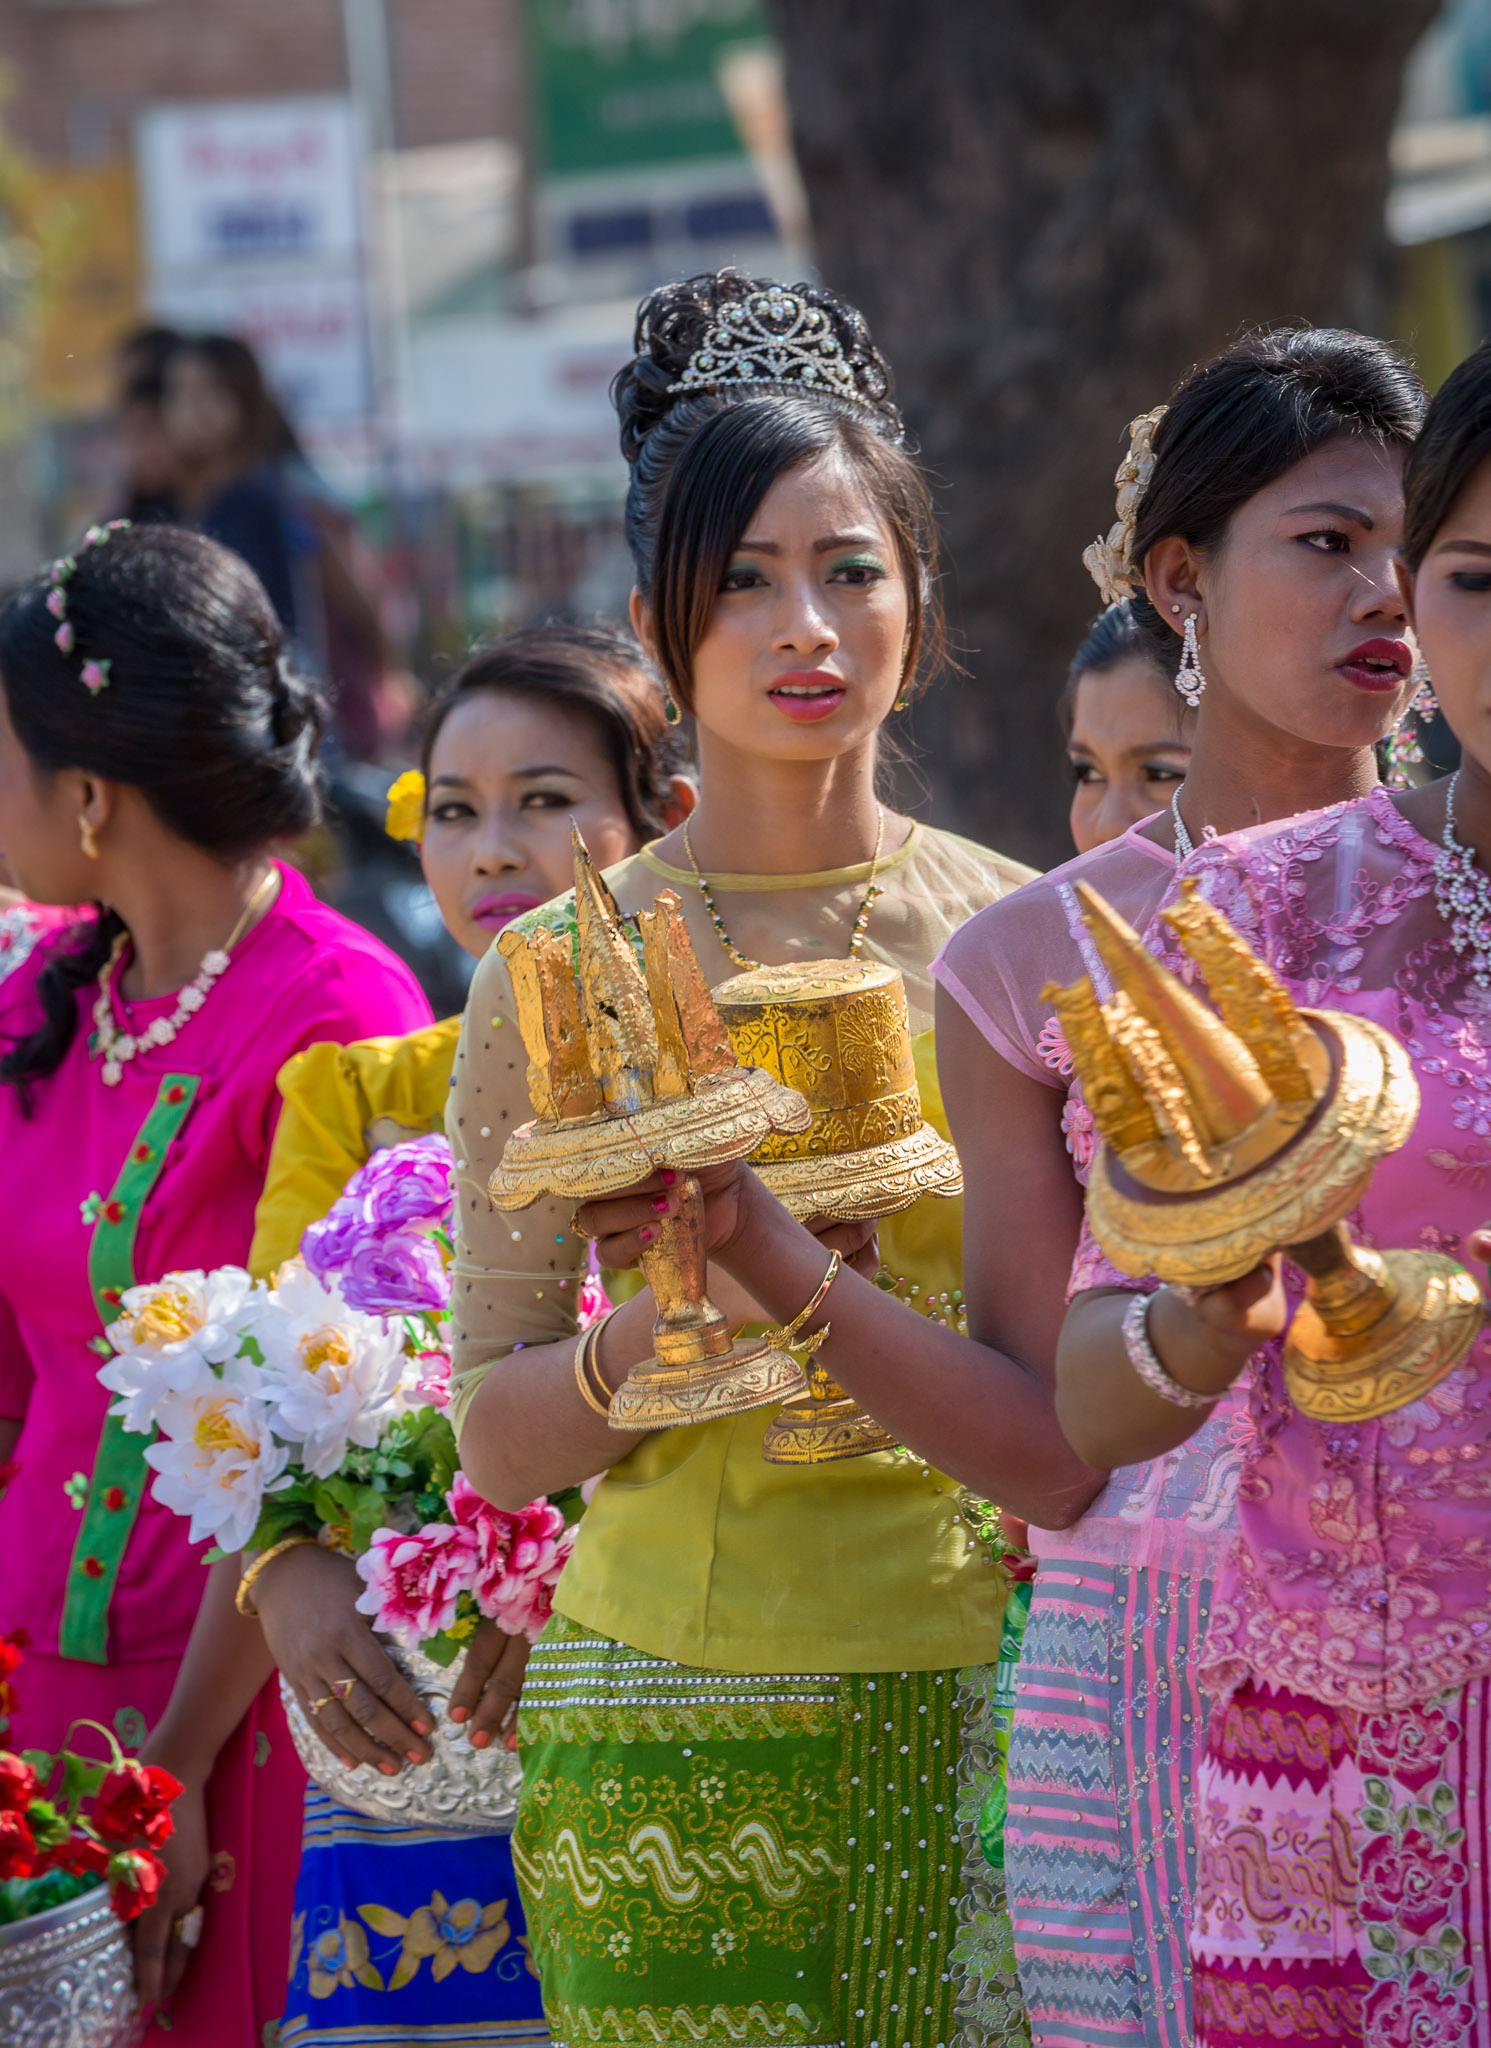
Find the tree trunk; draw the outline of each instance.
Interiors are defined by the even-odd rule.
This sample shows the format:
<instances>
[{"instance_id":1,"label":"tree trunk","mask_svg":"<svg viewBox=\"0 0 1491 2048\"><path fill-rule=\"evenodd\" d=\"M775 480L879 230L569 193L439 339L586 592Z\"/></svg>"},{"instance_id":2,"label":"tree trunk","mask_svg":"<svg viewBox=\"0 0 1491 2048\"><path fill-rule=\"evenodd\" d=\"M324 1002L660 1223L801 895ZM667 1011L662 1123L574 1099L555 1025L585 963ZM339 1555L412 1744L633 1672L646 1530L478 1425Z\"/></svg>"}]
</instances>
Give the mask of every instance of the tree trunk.
<instances>
[{"instance_id":1,"label":"tree trunk","mask_svg":"<svg viewBox=\"0 0 1491 2048\"><path fill-rule=\"evenodd\" d=\"M1383 223L1389 141L1406 53L1437 11L1438 0L769 0L785 53L796 144L825 279L862 307L895 369L906 414L935 480L950 560L946 594L969 676L944 684L914 714L915 738L941 821L1044 865L1070 855L1053 707L1068 661L1098 603L1079 552L1113 520L1113 480L1129 418L1164 399L1179 375L1250 325L1294 319L1375 329L1383 317L1388 254Z\"/></svg>"}]
</instances>

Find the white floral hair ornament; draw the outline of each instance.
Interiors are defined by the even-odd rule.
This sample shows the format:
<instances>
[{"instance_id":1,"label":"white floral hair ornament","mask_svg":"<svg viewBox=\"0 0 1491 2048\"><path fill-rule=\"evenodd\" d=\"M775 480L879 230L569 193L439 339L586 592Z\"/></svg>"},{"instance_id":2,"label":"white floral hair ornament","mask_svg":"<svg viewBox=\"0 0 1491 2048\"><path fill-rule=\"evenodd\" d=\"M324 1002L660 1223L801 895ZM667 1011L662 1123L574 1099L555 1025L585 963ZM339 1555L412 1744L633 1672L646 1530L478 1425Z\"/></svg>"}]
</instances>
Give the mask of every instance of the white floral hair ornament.
<instances>
[{"instance_id":1,"label":"white floral hair ornament","mask_svg":"<svg viewBox=\"0 0 1491 2048\"><path fill-rule=\"evenodd\" d=\"M67 586L78 567L78 557L88 550L105 544L116 533L128 530L132 522L125 519L118 519L89 527L75 555L63 556L52 563L48 576L47 610L58 623L53 636L55 644L64 656L72 656L76 647L76 630L68 615ZM90 658L81 665L80 679L94 697L109 684L112 663L109 659Z\"/></svg>"},{"instance_id":2,"label":"white floral hair ornament","mask_svg":"<svg viewBox=\"0 0 1491 2048\"><path fill-rule=\"evenodd\" d=\"M1162 405L1129 423L1129 447L1115 475L1117 519L1106 536L1096 541L1083 551L1082 561L1098 587L1105 605L1121 602L1142 588L1142 567L1134 562L1132 553L1138 510L1154 472L1153 440L1167 407Z\"/></svg>"}]
</instances>

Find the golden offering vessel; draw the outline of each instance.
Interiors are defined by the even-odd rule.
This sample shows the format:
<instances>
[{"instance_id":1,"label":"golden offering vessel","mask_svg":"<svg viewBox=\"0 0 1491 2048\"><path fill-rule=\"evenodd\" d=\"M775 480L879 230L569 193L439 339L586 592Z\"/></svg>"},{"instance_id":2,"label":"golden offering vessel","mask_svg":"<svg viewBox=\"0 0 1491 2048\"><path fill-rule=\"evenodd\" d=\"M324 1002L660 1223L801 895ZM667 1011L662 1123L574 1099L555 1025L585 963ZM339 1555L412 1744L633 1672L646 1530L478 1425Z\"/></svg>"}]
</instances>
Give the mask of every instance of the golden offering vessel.
<instances>
[{"instance_id":1,"label":"golden offering vessel","mask_svg":"<svg viewBox=\"0 0 1491 2048\"><path fill-rule=\"evenodd\" d=\"M1352 1243L1343 1221L1363 1196L1380 1157L1403 1146L1418 1116L1419 1089L1406 1054L1393 1038L1371 1022L1340 1011L1297 1009L1281 981L1188 878L1178 903L1160 913L1206 981L1215 1013L1155 959L1134 930L1088 884L1075 884L1088 929L1115 991L1101 1002L1090 978L1042 992L1055 1007L1102 1142L1093 1163L1087 1199L1088 1220L1106 1256L1123 1272L1206 1289L1239 1278L1281 1247L1306 1276L1307 1294L1288 1331L1283 1361L1286 1384L1300 1410L1318 1420L1355 1423L1388 1413L1420 1397L1465 1358L1482 1324L1482 1298L1468 1272L1442 1254L1403 1250L1378 1252Z\"/></svg>"},{"instance_id":2,"label":"golden offering vessel","mask_svg":"<svg viewBox=\"0 0 1491 2048\"><path fill-rule=\"evenodd\" d=\"M683 1171L679 1215L662 1219L640 1262L658 1305L653 1358L635 1367L609 1404L613 1427L639 1431L684 1426L736 1414L805 1392L802 1372L790 1354L761 1339L734 1343L723 1314L708 1300L703 1200L694 1172L703 1167L745 1157L771 1132L807 1129L811 1114L801 1095L737 1062L692 949L676 893L665 889L635 920L641 956L575 831L575 932L510 927L496 942L511 972L535 1118L510 1134L488 1190L498 1209L517 1210L548 1193L581 1202L619 1192L664 1167Z\"/></svg>"},{"instance_id":3,"label":"golden offering vessel","mask_svg":"<svg viewBox=\"0 0 1491 2048\"><path fill-rule=\"evenodd\" d=\"M753 969L715 988L714 999L738 1060L771 1075L806 1098L813 1115L808 1130L768 1134L750 1157L753 1170L794 1215L860 1221L898 1213L925 1193L947 1197L962 1193L962 1176L956 1153L923 1118L914 1065L904 984L898 970L880 962L842 959ZM767 1462L810 1465L895 1447L895 1440L811 1357L806 1358L807 1396L787 1403L768 1427L762 1451Z\"/></svg>"}]
</instances>

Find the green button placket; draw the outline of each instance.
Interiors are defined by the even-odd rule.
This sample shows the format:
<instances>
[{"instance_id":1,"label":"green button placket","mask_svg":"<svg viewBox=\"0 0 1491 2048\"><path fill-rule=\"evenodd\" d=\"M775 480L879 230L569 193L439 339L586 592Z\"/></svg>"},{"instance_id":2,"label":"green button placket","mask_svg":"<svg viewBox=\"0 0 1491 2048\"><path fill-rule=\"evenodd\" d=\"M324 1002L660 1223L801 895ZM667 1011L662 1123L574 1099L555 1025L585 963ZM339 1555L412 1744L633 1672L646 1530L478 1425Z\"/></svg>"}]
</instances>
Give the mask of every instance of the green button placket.
<instances>
[{"instance_id":1,"label":"green button placket","mask_svg":"<svg viewBox=\"0 0 1491 2048\"><path fill-rule=\"evenodd\" d=\"M59 1642L61 1656L98 1664L107 1663L109 1609L128 1539L137 1516L149 1470L143 1455L150 1438L125 1431L119 1417L106 1416L69 1571ZM123 1168L94 1225L89 1254L89 1279L101 1322L106 1327L118 1316L122 1294L135 1284L134 1249L141 1209L164 1169L168 1148L184 1123L201 1083L198 1076L166 1075L149 1115L131 1144Z\"/></svg>"}]
</instances>

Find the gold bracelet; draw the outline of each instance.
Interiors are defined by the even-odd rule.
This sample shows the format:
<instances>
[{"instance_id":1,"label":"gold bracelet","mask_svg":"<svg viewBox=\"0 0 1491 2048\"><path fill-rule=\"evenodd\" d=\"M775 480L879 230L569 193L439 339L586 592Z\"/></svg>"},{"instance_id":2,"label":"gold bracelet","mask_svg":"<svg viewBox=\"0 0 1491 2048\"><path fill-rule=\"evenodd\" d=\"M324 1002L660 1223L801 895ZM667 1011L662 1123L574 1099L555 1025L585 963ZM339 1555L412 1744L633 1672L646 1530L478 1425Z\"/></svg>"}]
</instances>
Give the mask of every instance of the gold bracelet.
<instances>
[{"instance_id":1,"label":"gold bracelet","mask_svg":"<svg viewBox=\"0 0 1491 2048\"><path fill-rule=\"evenodd\" d=\"M267 1565L280 1555L292 1548L320 1540L315 1536L303 1532L288 1536L262 1552L242 1574L235 1593L235 1604L238 1612L246 1618L258 1619L257 1610L248 1597L255 1582Z\"/></svg>"},{"instance_id":2,"label":"gold bracelet","mask_svg":"<svg viewBox=\"0 0 1491 2048\"><path fill-rule=\"evenodd\" d=\"M576 1384L587 1406L603 1420L609 1424L609 1411L592 1390L587 1373L587 1358L597 1336L600 1323L594 1323L581 1333L574 1358L574 1370Z\"/></svg>"},{"instance_id":3,"label":"gold bracelet","mask_svg":"<svg viewBox=\"0 0 1491 2048\"><path fill-rule=\"evenodd\" d=\"M833 1250L824 1278L806 1307L786 1325L767 1333L768 1341L774 1345L790 1349L809 1349L809 1355L816 1353L829 1333L829 1325L800 1343L794 1343L798 1332L813 1316L822 1305L839 1272L842 1261L840 1252Z\"/></svg>"}]
</instances>

